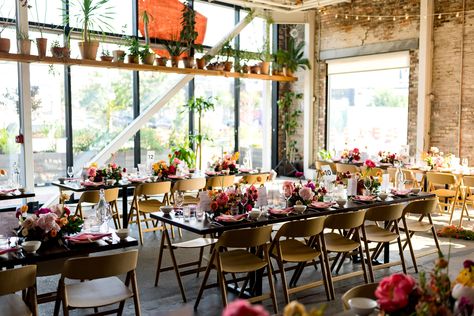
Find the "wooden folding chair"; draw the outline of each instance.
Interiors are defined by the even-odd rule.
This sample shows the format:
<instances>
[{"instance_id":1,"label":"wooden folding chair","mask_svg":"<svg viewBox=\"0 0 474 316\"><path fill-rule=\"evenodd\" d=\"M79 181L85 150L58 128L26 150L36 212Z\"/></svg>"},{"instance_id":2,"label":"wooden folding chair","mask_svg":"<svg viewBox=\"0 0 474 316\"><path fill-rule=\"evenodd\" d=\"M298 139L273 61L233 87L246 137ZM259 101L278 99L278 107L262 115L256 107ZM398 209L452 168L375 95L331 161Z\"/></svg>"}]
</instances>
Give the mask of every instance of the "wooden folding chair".
<instances>
[{"instance_id":1,"label":"wooden folding chair","mask_svg":"<svg viewBox=\"0 0 474 316\"><path fill-rule=\"evenodd\" d=\"M448 206L448 213L450 214L449 225L451 225L454 212L456 204L459 198L459 182L455 175L446 173L428 172L426 175L428 183L428 192L434 193L438 199L438 204L440 213L444 213L443 208Z\"/></svg>"},{"instance_id":2,"label":"wooden folding chair","mask_svg":"<svg viewBox=\"0 0 474 316\"><path fill-rule=\"evenodd\" d=\"M38 315L38 309L36 295L36 265L28 265L22 267L0 271L0 302L1 310L0 314L5 316ZM26 296L23 298L14 292L25 291L26 289Z\"/></svg>"}]
</instances>

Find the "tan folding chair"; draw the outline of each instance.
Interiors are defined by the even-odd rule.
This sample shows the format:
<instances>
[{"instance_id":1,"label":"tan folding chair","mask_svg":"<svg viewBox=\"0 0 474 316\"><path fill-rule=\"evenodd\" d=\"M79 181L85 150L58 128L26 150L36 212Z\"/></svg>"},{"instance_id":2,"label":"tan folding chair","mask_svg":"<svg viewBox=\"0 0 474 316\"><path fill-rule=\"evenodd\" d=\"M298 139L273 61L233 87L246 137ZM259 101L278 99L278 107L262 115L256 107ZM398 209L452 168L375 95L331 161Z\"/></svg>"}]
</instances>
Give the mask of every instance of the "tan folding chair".
<instances>
[{"instance_id":1,"label":"tan folding chair","mask_svg":"<svg viewBox=\"0 0 474 316\"><path fill-rule=\"evenodd\" d=\"M234 186L235 180L235 175L227 175L225 176L213 176L207 179L206 187L212 189L221 189L223 190L228 188Z\"/></svg>"},{"instance_id":2,"label":"tan folding chair","mask_svg":"<svg viewBox=\"0 0 474 316\"><path fill-rule=\"evenodd\" d=\"M180 180L175 183L172 188L172 193L177 191L183 192L185 193L184 197L184 201L183 205L194 204L199 203L198 192L206 189L206 178L193 178L189 179ZM172 198L174 202L174 195L172 194Z\"/></svg>"},{"instance_id":3,"label":"tan folding chair","mask_svg":"<svg viewBox=\"0 0 474 316\"><path fill-rule=\"evenodd\" d=\"M320 217L308 220L288 222L281 227L274 238L269 250L270 256L276 259L278 263L282 280L283 295L285 299L285 304L289 304L289 295L295 293L318 286L321 282L314 282L295 287L289 289L287 284L284 263L293 263L302 264L303 269L307 262L312 262L316 265L315 259L319 258L321 268L322 278L328 301L330 298L330 293L327 281L326 272L324 264L326 253L323 249L322 244L322 234L324 227L325 216ZM303 242L294 238L307 238L307 242ZM302 268L297 272L301 275Z\"/></svg>"},{"instance_id":4,"label":"tan folding chair","mask_svg":"<svg viewBox=\"0 0 474 316\"><path fill-rule=\"evenodd\" d=\"M3 316L16 316L31 315L35 316L38 315L38 309L36 297L36 265L28 265L22 267L0 271L0 307L1 309L0 314ZM15 292L27 290L24 299L15 293Z\"/></svg>"},{"instance_id":5,"label":"tan folding chair","mask_svg":"<svg viewBox=\"0 0 474 316\"><path fill-rule=\"evenodd\" d=\"M406 169L402 169L403 175L404 173L405 184L407 185L411 185L412 188L420 188L421 190L421 186L417 179L415 174L412 170Z\"/></svg>"},{"instance_id":6,"label":"tan folding chair","mask_svg":"<svg viewBox=\"0 0 474 316\"><path fill-rule=\"evenodd\" d=\"M429 172L426 174L428 183L428 192L434 193L438 199L438 204L440 213L444 213L443 208L448 206L449 210L448 211L450 215L449 225L451 225L454 212L455 206L458 201L459 195L459 182L456 177L452 174L432 172Z\"/></svg>"},{"instance_id":7,"label":"tan folding chair","mask_svg":"<svg viewBox=\"0 0 474 316\"><path fill-rule=\"evenodd\" d=\"M463 188L462 196L463 200L462 204L461 215L458 227L462 227L462 224L464 216L464 212L465 212L468 219L470 222L470 216L468 212L468 204L470 204L474 207L474 197L472 189L474 186L474 176L463 176L463 184L462 188Z\"/></svg>"},{"instance_id":8,"label":"tan folding chair","mask_svg":"<svg viewBox=\"0 0 474 316\"><path fill-rule=\"evenodd\" d=\"M110 205L113 219L116 230L117 229L121 228L120 217L118 210L117 200L119 193L119 188L113 188L111 189L104 190L105 200ZM92 204L96 205L99 201L99 191L95 190L90 190L92 191L87 191L83 192L81 196L77 205L75 215L79 216L84 219L82 209L84 203Z\"/></svg>"},{"instance_id":9,"label":"tan folding chair","mask_svg":"<svg viewBox=\"0 0 474 316\"><path fill-rule=\"evenodd\" d=\"M426 232L431 230L432 236L438 251L441 252L436 230L432 220L431 214L435 212L436 206L438 202L436 198L416 201L410 203L404 208L402 220L403 224L403 229L406 235L406 241L403 247L404 250L408 244L414 268L416 273L418 273L418 269L415 255L411 241L411 239L415 233L420 232ZM417 215L419 216L418 220L407 220L408 215ZM422 219L428 218L428 223Z\"/></svg>"},{"instance_id":10,"label":"tan folding chair","mask_svg":"<svg viewBox=\"0 0 474 316\"><path fill-rule=\"evenodd\" d=\"M263 186L268 180L270 176L270 174L265 173L263 174L249 174L242 176L241 182L250 185L259 186Z\"/></svg>"},{"instance_id":11,"label":"tan folding chair","mask_svg":"<svg viewBox=\"0 0 474 316\"><path fill-rule=\"evenodd\" d=\"M218 240L214 238L206 238L206 236L178 243L171 243L167 229L166 224L163 223L164 230L161 241L158 258L157 267L155 278L155 287L158 286L159 279L161 272L172 270L176 271L175 272L182 296L183 302L187 301L184 287L182 283L181 276L187 275L195 272L191 270L184 271L180 271L180 268L184 268L196 265L197 267L197 278L199 275L199 271L201 268L203 257L204 248L208 246L213 246ZM187 250L192 249L199 249L199 256L197 261L189 262L178 265L174 251L178 249L183 249ZM169 249L171 260L172 258L172 266L162 268L163 255L164 249Z\"/></svg>"},{"instance_id":12,"label":"tan folding chair","mask_svg":"<svg viewBox=\"0 0 474 316\"><path fill-rule=\"evenodd\" d=\"M365 235L362 239L364 240L366 253L368 260L368 264L371 282L374 282L374 276L372 268L372 261L377 259L382 251L384 243L388 243L397 240L402 267L405 274L407 273L403 252L403 246L402 246L398 221L402 218L404 205L402 204L394 204L396 205L379 206L370 208L366 211L365 220L370 222L369 224L365 224ZM369 242L375 242L378 243L370 257ZM377 222L384 222L384 227L379 226Z\"/></svg>"},{"instance_id":13,"label":"tan folding chair","mask_svg":"<svg viewBox=\"0 0 474 316\"><path fill-rule=\"evenodd\" d=\"M223 305L227 306L227 299L225 273L247 273L248 277L244 283L242 291L246 288L250 274L266 267L268 272L268 280L270 288L270 293L261 295L247 299L251 302L259 302L265 299L271 299L273 304L274 312L278 313L276 298L268 249L268 243L271 237L272 226L264 226L264 227L236 230L225 231L221 236L213 249L206 272L195 303L194 308L197 309L212 268L217 270L218 283L221 291ZM255 253L248 251L249 247L255 249Z\"/></svg>"},{"instance_id":14,"label":"tan folding chair","mask_svg":"<svg viewBox=\"0 0 474 316\"><path fill-rule=\"evenodd\" d=\"M393 184L395 184L395 177L397 169L397 168L392 167L388 167L387 170L388 175L389 173L389 182Z\"/></svg>"},{"instance_id":15,"label":"tan folding chair","mask_svg":"<svg viewBox=\"0 0 474 316\"><path fill-rule=\"evenodd\" d=\"M62 302L64 315L69 315L69 310L77 308L83 309L90 308L94 308L97 315L101 315L115 313L122 314L124 308L125 300L133 297L136 316L141 314L139 298L139 293L136 276L136 270L138 255L138 250L132 250L124 252L110 255L70 259L65 262L58 287ZM118 303L120 304L116 310L109 310L99 313L97 308L107 306ZM74 280L80 280L84 282L66 283L65 279ZM125 282L122 282L117 276L126 274Z\"/></svg>"},{"instance_id":16,"label":"tan folding chair","mask_svg":"<svg viewBox=\"0 0 474 316\"><path fill-rule=\"evenodd\" d=\"M168 204L168 194L171 188L171 182L165 182L145 183L138 185L135 189L130 212L129 222L131 223L134 217L139 230L140 242L143 246L143 233L155 231L164 229L159 224L159 222L151 218L147 217L147 214L159 211L160 207ZM154 198L149 198L152 196L159 196L163 195L162 200ZM144 222L147 228L142 228L142 222ZM150 228L149 221L152 224Z\"/></svg>"},{"instance_id":17,"label":"tan folding chair","mask_svg":"<svg viewBox=\"0 0 474 316\"><path fill-rule=\"evenodd\" d=\"M348 301L352 298L358 297L369 298L374 300L378 300L377 299L375 295L375 291L380 283L368 283L370 284L365 284L357 286L345 292L341 298L341 299L343 303L343 309L345 310L349 310L350 308Z\"/></svg>"},{"instance_id":18,"label":"tan folding chair","mask_svg":"<svg viewBox=\"0 0 474 316\"><path fill-rule=\"evenodd\" d=\"M348 172L352 174L359 172L360 170L356 165L350 164L336 163L336 169L337 173L341 174L342 173L346 173Z\"/></svg>"},{"instance_id":19,"label":"tan folding chair","mask_svg":"<svg viewBox=\"0 0 474 316\"><path fill-rule=\"evenodd\" d=\"M332 276L332 271L337 266L336 273L338 273L347 255L357 250L358 250L361 261L365 283L369 283L369 273L366 268L362 246L361 237L365 237L364 222L365 210L360 210L358 211L331 215L326 218L325 223L325 228L333 230L323 235L327 253L333 252L337 254L331 268L330 268L328 259L325 260L326 271L328 271L329 288L331 292L331 299L335 299L335 293L333 285L333 282L336 281L349 278L360 274L360 272L355 272L344 275ZM334 230L346 230L345 234L336 233Z\"/></svg>"}]
</instances>

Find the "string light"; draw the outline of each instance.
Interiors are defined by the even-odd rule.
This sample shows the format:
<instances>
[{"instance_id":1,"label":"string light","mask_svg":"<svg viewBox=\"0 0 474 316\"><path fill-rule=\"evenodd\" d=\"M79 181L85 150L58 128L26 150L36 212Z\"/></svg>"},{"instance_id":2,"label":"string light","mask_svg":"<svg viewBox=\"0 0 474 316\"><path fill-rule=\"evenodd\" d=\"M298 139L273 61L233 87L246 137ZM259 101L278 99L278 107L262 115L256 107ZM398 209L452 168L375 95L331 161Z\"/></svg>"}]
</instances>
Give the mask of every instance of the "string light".
<instances>
[{"instance_id":1,"label":"string light","mask_svg":"<svg viewBox=\"0 0 474 316\"><path fill-rule=\"evenodd\" d=\"M370 16L368 16L367 19L369 22L371 20Z\"/></svg>"},{"instance_id":2,"label":"string light","mask_svg":"<svg viewBox=\"0 0 474 316\"><path fill-rule=\"evenodd\" d=\"M458 11L456 14L456 18L457 18L461 15L460 14Z\"/></svg>"},{"instance_id":3,"label":"string light","mask_svg":"<svg viewBox=\"0 0 474 316\"><path fill-rule=\"evenodd\" d=\"M409 18L409 16L407 14L405 17L405 20L408 20Z\"/></svg>"},{"instance_id":4,"label":"string light","mask_svg":"<svg viewBox=\"0 0 474 316\"><path fill-rule=\"evenodd\" d=\"M345 19L348 19L348 15L345 15Z\"/></svg>"},{"instance_id":5,"label":"string light","mask_svg":"<svg viewBox=\"0 0 474 316\"><path fill-rule=\"evenodd\" d=\"M337 19L338 18L338 14L335 14L335 18Z\"/></svg>"},{"instance_id":6,"label":"string light","mask_svg":"<svg viewBox=\"0 0 474 316\"><path fill-rule=\"evenodd\" d=\"M380 15L378 19L380 22L382 19L382 17Z\"/></svg>"},{"instance_id":7,"label":"string light","mask_svg":"<svg viewBox=\"0 0 474 316\"><path fill-rule=\"evenodd\" d=\"M355 16L357 17L354 19L359 20L359 16Z\"/></svg>"},{"instance_id":8,"label":"string light","mask_svg":"<svg viewBox=\"0 0 474 316\"><path fill-rule=\"evenodd\" d=\"M438 16L438 19L441 19L442 15L440 13Z\"/></svg>"},{"instance_id":9,"label":"string light","mask_svg":"<svg viewBox=\"0 0 474 316\"><path fill-rule=\"evenodd\" d=\"M394 21L401 20L408 20L412 17L416 19L417 18L421 18L425 20L429 17L432 17L440 19L444 16L454 16L458 18L462 15L470 15L474 16L474 10L466 10L468 11L448 12L439 12L434 14L428 15L409 14L399 15L382 15L384 16L369 15L361 14L363 15L347 14L339 15L338 13L334 14L334 18L337 19L341 16L345 19L354 18L357 22L361 18L370 21L374 18L380 21L384 20L385 18L390 19ZM320 9L319 11L325 16L329 13L325 10Z\"/></svg>"},{"instance_id":10,"label":"string light","mask_svg":"<svg viewBox=\"0 0 474 316\"><path fill-rule=\"evenodd\" d=\"M394 15L393 20L394 21L396 21L396 17Z\"/></svg>"}]
</instances>

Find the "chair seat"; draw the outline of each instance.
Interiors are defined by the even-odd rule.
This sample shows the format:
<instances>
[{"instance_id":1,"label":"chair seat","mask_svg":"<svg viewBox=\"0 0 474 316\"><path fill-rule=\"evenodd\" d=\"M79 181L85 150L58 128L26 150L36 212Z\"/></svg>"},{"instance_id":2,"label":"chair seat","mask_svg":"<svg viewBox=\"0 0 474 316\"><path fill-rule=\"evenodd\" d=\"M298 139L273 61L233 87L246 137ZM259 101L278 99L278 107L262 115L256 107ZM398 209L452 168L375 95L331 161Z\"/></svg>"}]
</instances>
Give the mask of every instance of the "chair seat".
<instances>
[{"instance_id":1,"label":"chair seat","mask_svg":"<svg viewBox=\"0 0 474 316\"><path fill-rule=\"evenodd\" d=\"M335 252L348 252L357 249L360 245L359 243L355 241L336 233L325 233L324 236L326 244L326 248L328 251Z\"/></svg>"},{"instance_id":2,"label":"chair seat","mask_svg":"<svg viewBox=\"0 0 474 316\"><path fill-rule=\"evenodd\" d=\"M366 237L368 241L379 242L389 242L398 238L397 234L385 229L379 227L375 225L369 225L365 227L366 233Z\"/></svg>"},{"instance_id":3,"label":"chair seat","mask_svg":"<svg viewBox=\"0 0 474 316\"><path fill-rule=\"evenodd\" d=\"M15 316L32 315L31 311L19 295L13 294L6 295L0 296L0 302L1 310L0 314L3 316Z\"/></svg>"},{"instance_id":4,"label":"chair seat","mask_svg":"<svg viewBox=\"0 0 474 316\"><path fill-rule=\"evenodd\" d=\"M194 239L178 243L173 243L172 246L176 248L199 248L209 246L216 243L218 239L210 238L197 238L195 239Z\"/></svg>"},{"instance_id":5,"label":"chair seat","mask_svg":"<svg viewBox=\"0 0 474 316\"><path fill-rule=\"evenodd\" d=\"M284 223L280 223L274 224L272 226L272 231L277 231L286 223L282 222Z\"/></svg>"},{"instance_id":6,"label":"chair seat","mask_svg":"<svg viewBox=\"0 0 474 316\"><path fill-rule=\"evenodd\" d=\"M145 212L149 213L151 212L155 212L159 211L159 208L165 204L161 202L162 201L152 199L148 200L142 200L138 202L138 205L140 212Z\"/></svg>"},{"instance_id":7,"label":"chair seat","mask_svg":"<svg viewBox=\"0 0 474 316\"><path fill-rule=\"evenodd\" d=\"M249 253L250 252L243 250L239 249L225 252L220 254L221 258L222 268L224 272L234 273L245 272L249 272L259 270L267 265L266 261L253 254Z\"/></svg>"},{"instance_id":8,"label":"chair seat","mask_svg":"<svg viewBox=\"0 0 474 316\"><path fill-rule=\"evenodd\" d=\"M426 222L410 220L411 221L407 221L407 228L409 231L416 232L422 232L430 230L432 227L432 225Z\"/></svg>"},{"instance_id":9,"label":"chair seat","mask_svg":"<svg viewBox=\"0 0 474 316\"><path fill-rule=\"evenodd\" d=\"M456 196L456 192L455 190L443 189L439 189L429 192L432 193L436 195L437 197L446 198L453 198Z\"/></svg>"},{"instance_id":10,"label":"chair seat","mask_svg":"<svg viewBox=\"0 0 474 316\"><path fill-rule=\"evenodd\" d=\"M124 284L121 280L116 277L108 277L110 278L105 278L71 284L66 285L66 293L68 300L69 307L81 308L100 307L120 302L133 296L132 291L127 287Z\"/></svg>"},{"instance_id":11,"label":"chair seat","mask_svg":"<svg viewBox=\"0 0 474 316\"><path fill-rule=\"evenodd\" d=\"M312 260L320 255L320 252L295 239L284 240L280 241L281 252L283 261L288 262L307 262ZM272 255L278 256L278 251L275 246L272 251Z\"/></svg>"}]
</instances>

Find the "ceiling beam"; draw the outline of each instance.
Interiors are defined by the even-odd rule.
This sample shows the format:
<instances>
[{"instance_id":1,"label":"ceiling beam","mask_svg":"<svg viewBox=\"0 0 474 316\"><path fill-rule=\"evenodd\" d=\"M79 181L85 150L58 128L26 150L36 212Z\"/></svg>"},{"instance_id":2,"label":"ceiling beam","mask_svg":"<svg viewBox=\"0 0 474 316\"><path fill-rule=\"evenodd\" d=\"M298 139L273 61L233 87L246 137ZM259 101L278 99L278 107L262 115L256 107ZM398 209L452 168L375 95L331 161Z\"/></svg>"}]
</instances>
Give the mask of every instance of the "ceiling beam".
<instances>
[{"instance_id":1,"label":"ceiling beam","mask_svg":"<svg viewBox=\"0 0 474 316\"><path fill-rule=\"evenodd\" d=\"M339 3L350 2L350 0L306 0L300 4L290 4L282 2L269 0L218 0L222 3L225 3L233 5L237 5L242 7L251 8L257 8L264 9L272 11L285 12L289 13L319 8L330 5L338 4Z\"/></svg>"}]
</instances>

